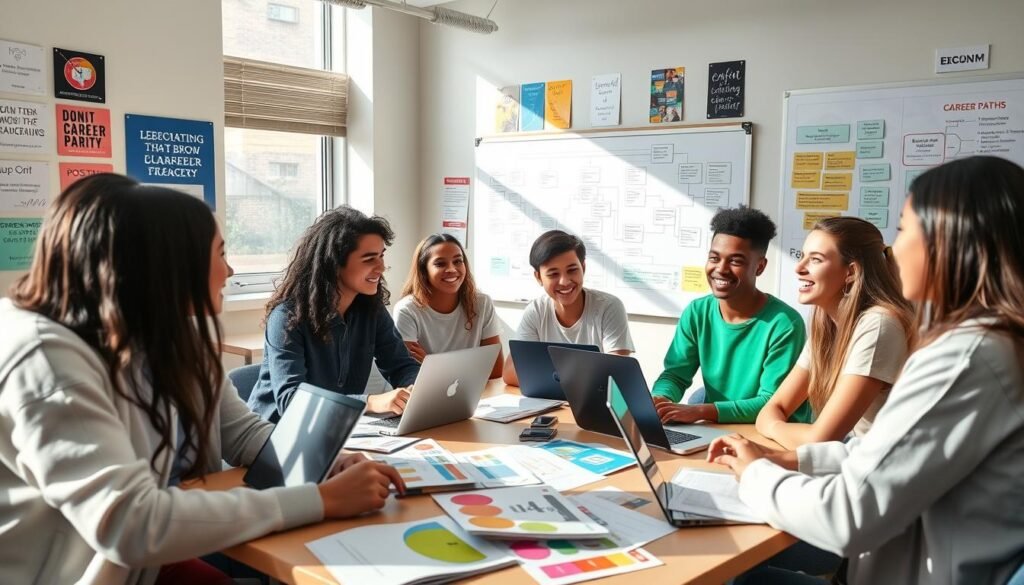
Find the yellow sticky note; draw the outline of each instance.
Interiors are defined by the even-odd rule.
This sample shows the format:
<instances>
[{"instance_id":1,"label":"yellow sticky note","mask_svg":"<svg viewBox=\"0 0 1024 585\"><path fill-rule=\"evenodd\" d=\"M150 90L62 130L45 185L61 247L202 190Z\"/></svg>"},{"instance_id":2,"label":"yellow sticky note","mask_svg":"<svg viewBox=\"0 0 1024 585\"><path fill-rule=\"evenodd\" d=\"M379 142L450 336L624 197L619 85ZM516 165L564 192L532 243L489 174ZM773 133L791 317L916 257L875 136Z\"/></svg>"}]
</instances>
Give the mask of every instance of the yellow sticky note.
<instances>
[{"instance_id":1,"label":"yellow sticky note","mask_svg":"<svg viewBox=\"0 0 1024 585\"><path fill-rule=\"evenodd\" d=\"M853 177L852 173L829 173L825 172L822 177L821 189L829 191L850 191L852 188Z\"/></svg>"},{"instance_id":2,"label":"yellow sticky note","mask_svg":"<svg viewBox=\"0 0 1024 585\"><path fill-rule=\"evenodd\" d=\"M849 193L801 192L799 190L796 195L796 209L835 209L848 210Z\"/></svg>"},{"instance_id":3,"label":"yellow sticky note","mask_svg":"<svg viewBox=\"0 0 1024 585\"><path fill-rule=\"evenodd\" d=\"M803 225L803 230L811 230L818 221L829 218L842 216L842 214L838 212L808 212L804 214Z\"/></svg>"},{"instance_id":4,"label":"yellow sticky note","mask_svg":"<svg viewBox=\"0 0 1024 585\"><path fill-rule=\"evenodd\" d=\"M545 125L556 128L566 129L571 127L572 80L563 80L561 81L547 81L545 87Z\"/></svg>"},{"instance_id":5,"label":"yellow sticky note","mask_svg":"<svg viewBox=\"0 0 1024 585\"><path fill-rule=\"evenodd\" d=\"M793 170L791 185L794 188L803 188L818 189L820 186L821 178L821 174L818 170L810 171L799 171Z\"/></svg>"},{"instance_id":6,"label":"yellow sticky note","mask_svg":"<svg viewBox=\"0 0 1024 585\"><path fill-rule=\"evenodd\" d=\"M681 287L684 292L695 293L704 293L710 290L708 285L704 267L685 266L682 268L683 274Z\"/></svg>"},{"instance_id":7,"label":"yellow sticky note","mask_svg":"<svg viewBox=\"0 0 1024 585\"><path fill-rule=\"evenodd\" d=\"M838 151L836 152L830 152L826 153L825 169L851 170L855 169L856 151Z\"/></svg>"},{"instance_id":8,"label":"yellow sticky note","mask_svg":"<svg viewBox=\"0 0 1024 585\"><path fill-rule=\"evenodd\" d=\"M823 154L820 152L799 152L794 153L793 166L793 171L804 171L821 170L823 162Z\"/></svg>"}]
</instances>

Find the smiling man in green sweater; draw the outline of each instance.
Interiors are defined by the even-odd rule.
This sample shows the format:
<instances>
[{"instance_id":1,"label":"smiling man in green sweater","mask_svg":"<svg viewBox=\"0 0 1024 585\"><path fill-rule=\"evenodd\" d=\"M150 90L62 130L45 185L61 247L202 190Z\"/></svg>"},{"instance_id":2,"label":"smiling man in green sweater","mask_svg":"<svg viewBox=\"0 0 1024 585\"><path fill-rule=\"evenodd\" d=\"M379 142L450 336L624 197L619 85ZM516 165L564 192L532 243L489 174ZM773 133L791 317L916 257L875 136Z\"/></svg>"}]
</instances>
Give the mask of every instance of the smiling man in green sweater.
<instances>
[{"instance_id":1,"label":"smiling man in green sweater","mask_svg":"<svg viewBox=\"0 0 1024 585\"><path fill-rule=\"evenodd\" d=\"M713 294L692 301L682 313L673 341L664 360L664 371L655 383L652 391L662 423L690 423L702 420L725 423L751 423L790 371L804 346L806 333L802 318L795 310L776 298L757 289L755 280L765 269L768 243L776 234L775 224L762 211L741 207L719 211L711 221L713 237L705 271ZM687 405L679 403L699 368L704 382L703 398L698 391ZM796 422L811 422L810 406L805 402L790 419Z\"/></svg>"}]
</instances>

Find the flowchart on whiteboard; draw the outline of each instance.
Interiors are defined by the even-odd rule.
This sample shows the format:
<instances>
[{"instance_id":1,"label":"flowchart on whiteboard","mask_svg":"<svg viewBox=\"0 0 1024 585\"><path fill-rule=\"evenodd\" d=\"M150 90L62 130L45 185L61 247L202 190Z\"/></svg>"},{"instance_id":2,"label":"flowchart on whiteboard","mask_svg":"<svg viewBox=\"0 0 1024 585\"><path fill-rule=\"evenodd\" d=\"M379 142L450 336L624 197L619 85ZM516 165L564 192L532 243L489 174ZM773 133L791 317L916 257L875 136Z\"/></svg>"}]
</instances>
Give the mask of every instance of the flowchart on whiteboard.
<instances>
[{"instance_id":1,"label":"flowchart on whiteboard","mask_svg":"<svg viewBox=\"0 0 1024 585\"><path fill-rule=\"evenodd\" d=\"M843 215L858 216L876 225L889 244L895 239L898 220L908 189L917 175L945 162L974 155L993 155L1024 164L1024 79L891 87L798 91L786 99L786 146L783 154L780 275L780 297L797 308L797 279L793 272L807 234L821 218Z\"/></svg>"},{"instance_id":2,"label":"flowchart on whiteboard","mask_svg":"<svg viewBox=\"0 0 1024 585\"><path fill-rule=\"evenodd\" d=\"M749 173L747 151L750 137L741 131L692 134L652 133L494 142L478 147L474 239L475 275L484 291L501 300L526 300L542 294L528 260L529 248L536 237L549 229L561 229L580 236L588 246L585 285L619 295L629 312L677 317L688 301L708 291L703 269L709 245L709 220L719 208L735 206L748 200Z\"/></svg>"}]
</instances>

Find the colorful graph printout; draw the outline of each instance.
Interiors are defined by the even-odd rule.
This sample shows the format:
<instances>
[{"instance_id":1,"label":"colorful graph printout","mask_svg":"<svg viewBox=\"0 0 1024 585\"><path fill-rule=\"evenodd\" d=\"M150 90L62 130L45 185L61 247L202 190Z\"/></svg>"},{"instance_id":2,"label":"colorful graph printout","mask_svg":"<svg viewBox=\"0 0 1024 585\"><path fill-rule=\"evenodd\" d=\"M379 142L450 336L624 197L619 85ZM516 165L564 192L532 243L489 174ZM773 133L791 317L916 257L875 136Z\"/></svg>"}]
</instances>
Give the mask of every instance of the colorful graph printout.
<instances>
[{"instance_id":1,"label":"colorful graph printout","mask_svg":"<svg viewBox=\"0 0 1024 585\"><path fill-rule=\"evenodd\" d=\"M525 486L502 489L464 492L453 494L434 494L434 499L463 529L472 534L502 538L513 538L527 536L543 539L574 538L599 538L608 535L608 529L591 519L569 500L548 486Z\"/></svg>"},{"instance_id":2,"label":"colorful graph printout","mask_svg":"<svg viewBox=\"0 0 1024 585\"><path fill-rule=\"evenodd\" d=\"M502 547L466 533L447 517L439 516L416 521L396 524L379 524L350 529L310 542L306 545L340 583L372 583L376 585L395 585L424 582L438 582L471 576L514 564L516 560Z\"/></svg>"}]
</instances>

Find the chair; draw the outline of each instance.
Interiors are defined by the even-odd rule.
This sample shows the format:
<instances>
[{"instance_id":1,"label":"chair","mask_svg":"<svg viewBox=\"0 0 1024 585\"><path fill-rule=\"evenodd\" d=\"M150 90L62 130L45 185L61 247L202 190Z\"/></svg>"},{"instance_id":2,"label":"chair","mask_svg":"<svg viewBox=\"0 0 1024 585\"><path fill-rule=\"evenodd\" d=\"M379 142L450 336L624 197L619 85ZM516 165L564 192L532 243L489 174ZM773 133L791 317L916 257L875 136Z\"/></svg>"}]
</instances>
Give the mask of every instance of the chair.
<instances>
[{"instance_id":1,"label":"chair","mask_svg":"<svg viewBox=\"0 0 1024 585\"><path fill-rule=\"evenodd\" d=\"M228 372L228 376L231 381L237 390L239 396L243 401L247 402L252 391L258 380L261 364L251 364L236 368Z\"/></svg>"}]
</instances>

